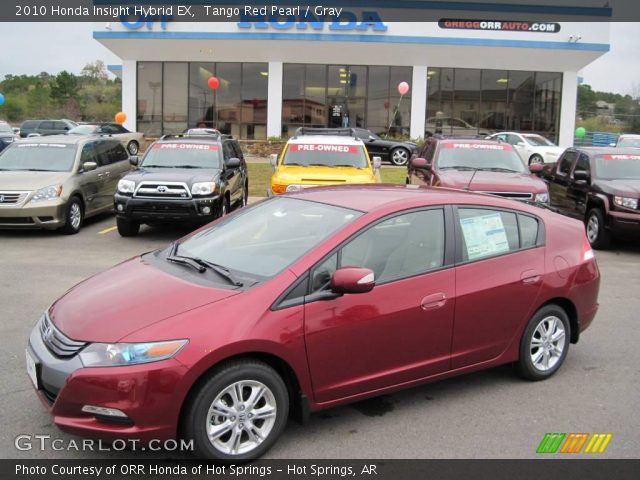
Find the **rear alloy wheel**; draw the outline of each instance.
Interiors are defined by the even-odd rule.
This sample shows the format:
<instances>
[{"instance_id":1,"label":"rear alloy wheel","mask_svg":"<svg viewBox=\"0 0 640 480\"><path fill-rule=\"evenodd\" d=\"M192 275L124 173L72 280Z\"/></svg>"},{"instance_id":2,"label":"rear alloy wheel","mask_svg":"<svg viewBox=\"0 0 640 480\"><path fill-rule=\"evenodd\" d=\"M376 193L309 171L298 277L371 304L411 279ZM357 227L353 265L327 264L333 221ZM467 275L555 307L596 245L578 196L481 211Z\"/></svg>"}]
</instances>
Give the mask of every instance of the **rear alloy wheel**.
<instances>
[{"instance_id":1,"label":"rear alloy wheel","mask_svg":"<svg viewBox=\"0 0 640 480\"><path fill-rule=\"evenodd\" d=\"M137 154L139 150L139 146L138 142L134 141L130 141L127 145L127 150L130 155L137 155Z\"/></svg>"},{"instance_id":2,"label":"rear alloy wheel","mask_svg":"<svg viewBox=\"0 0 640 480\"><path fill-rule=\"evenodd\" d=\"M570 341L570 324L566 312L560 307L556 305L547 305L538 311L531 319L522 338L520 348L520 356L518 364L519 373L525 378L531 380L543 380L553 375L560 367L565 359L568 352Z\"/></svg>"},{"instance_id":3,"label":"rear alloy wheel","mask_svg":"<svg viewBox=\"0 0 640 480\"><path fill-rule=\"evenodd\" d=\"M72 197L67 205L65 219L66 217L66 222L62 230L63 233L69 235L75 234L80 231L83 221L83 216L84 214L82 205L80 201L77 197Z\"/></svg>"},{"instance_id":4,"label":"rear alloy wheel","mask_svg":"<svg viewBox=\"0 0 640 480\"><path fill-rule=\"evenodd\" d=\"M132 220L121 218L117 218L117 229L120 236L125 237L131 237L136 236L139 232L140 226L140 222Z\"/></svg>"},{"instance_id":5,"label":"rear alloy wheel","mask_svg":"<svg viewBox=\"0 0 640 480\"><path fill-rule=\"evenodd\" d=\"M228 198L226 196L222 198L222 199L220 207L220 217L222 217L226 216L230 209L229 204Z\"/></svg>"},{"instance_id":6,"label":"rear alloy wheel","mask_svg":"<svg viewBox=\"0 0 640 480\"><path fill-rule=\"evenodd\" d=\"M544 162L543 157L537 154L535 154L531 156L529 160L529 165L538 164L543 164Z\"/></svg>"},{"instance_id":7,"label":"rear alloy wheel","mask_svg":"<svg viewBox=\"0 0 640 480\"><path fill-rule=\"evenodd\" d=\"M270 366L258 361L244 360L228 364L204 382L196 393L186 412L184 427L187 438L193 439L197 456L217 460L245 461L260 457L273 445L285 426L289 409L289 399L287 389L281 377Z\"/></svg>"},{"instance_id":8,"label":"rear alloy wheel","mask_svg":"<svg viewBox=\"0 0 640 480\"><path fill-rule=\"evenodd\" d=\"M248 203L248 198L249 194L248 183L246 183L243 190L243 193L241 201L241 208L245 207Z\"/></svg>"},{"instance_id":9,"label":"rear alloy wheel","mask_svg":"<svg viewBox=\"0 0 640 480\"><path fill-rule=\"evenodd\" d=\"M586 220L586 232L588 240L591 246L596 249L605 249L609 247L611 242L611 233L606 229L604 217L600 208L594 208L588 212Z\"/></svg>"},{"instance_id":10,"label":"rear alloy wheel","mask_svg":"<svg viewBox=\"0 0 640 480\"><path fill-rule=\"evenodd\" d=\"M401 147L399 147L392 150L390 158L392 163L397 166L403 166L407 164L409 160L410 154L408 150Z\"/></svg>"}]
</instances>

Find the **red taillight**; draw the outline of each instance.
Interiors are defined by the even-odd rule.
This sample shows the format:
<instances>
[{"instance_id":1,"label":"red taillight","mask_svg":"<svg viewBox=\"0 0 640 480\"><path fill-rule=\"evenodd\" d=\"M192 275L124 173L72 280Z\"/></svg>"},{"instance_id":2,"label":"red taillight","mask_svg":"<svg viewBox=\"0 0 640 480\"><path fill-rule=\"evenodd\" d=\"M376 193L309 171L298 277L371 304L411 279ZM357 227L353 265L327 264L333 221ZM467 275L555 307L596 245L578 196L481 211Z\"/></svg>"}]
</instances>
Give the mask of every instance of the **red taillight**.
<instances>
[{"instance_id":1,"label":"red taillight","mask_svg":"<svg viewBox=\"0 0 640 480\"><path fill-rule=\"evenodd\" d=\"M583 262L586 262L595 258L595 256L590 244L585 234L583 237L581 252L581 257Z\"/></svg>"}]
</instances>

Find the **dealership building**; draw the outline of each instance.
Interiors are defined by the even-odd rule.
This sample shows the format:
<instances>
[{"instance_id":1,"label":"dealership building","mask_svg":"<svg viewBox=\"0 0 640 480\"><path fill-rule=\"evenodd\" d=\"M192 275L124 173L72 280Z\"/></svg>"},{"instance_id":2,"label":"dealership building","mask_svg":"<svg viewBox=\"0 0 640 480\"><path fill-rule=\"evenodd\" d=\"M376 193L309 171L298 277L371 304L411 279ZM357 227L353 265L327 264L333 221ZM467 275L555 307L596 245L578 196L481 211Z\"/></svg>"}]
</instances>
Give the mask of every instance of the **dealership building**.
<instances>
[{"instance_id":1,"label":"dealership building","mask_svg":"<svg viewBox=\"0 0 640 480\"><path fill-rule=\"evenodd\" d=\"M94 38L122 59L122 64L110 67L122 77L123 110L127 115L126 127L154 136L179 132L188 127L212 126L243 139L265 139L272 136L291 135L299 126L330 127L359 127L416 138L432 133L471 135L504 130L538 132L566 147L573 143L579 71L609 50L609 22L610 13L607 8L584 7L572 8L569 22L567 10L559 7L531 7L529 13L520 5L464 1L464 9L432 11L436 22L388 21L383 2L371 0L369 8L346 9L338 21L319 15L264 16L257 21L211 22L147 21L134 17L94 26ZM401 98L396 87L401 81L410 84L410 91ZM220 82L216 91L208 87L208 80L214 75ZM426 8L437 2L399 2Z\"/></svg>"}]
</instances>

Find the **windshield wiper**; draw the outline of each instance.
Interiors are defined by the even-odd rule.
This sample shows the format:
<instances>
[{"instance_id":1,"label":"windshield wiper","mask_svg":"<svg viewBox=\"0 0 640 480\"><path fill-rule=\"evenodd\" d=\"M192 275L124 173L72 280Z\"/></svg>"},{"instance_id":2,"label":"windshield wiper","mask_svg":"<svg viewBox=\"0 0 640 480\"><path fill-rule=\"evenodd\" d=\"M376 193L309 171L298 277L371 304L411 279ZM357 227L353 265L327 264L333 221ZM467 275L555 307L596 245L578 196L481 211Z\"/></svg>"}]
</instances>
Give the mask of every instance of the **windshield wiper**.
<instances>
[{"instance_id":1,"label":"windshield wiper","mask_svg":"<svg viewBox=\"0 0 640 480\"><path fill-rule=\"evenodd\" d=\"M211 269L226 279L235 286L242 287L243 283L225 267L199 258L181 255L177 255L177 251L179 246L178 242L174 242L167 257L167 261L189 266L199 271L199 273L204 273L207 269Z\"/></svg>"},{"instance_id":2,"label":"windshield wiper","mask_svg":"<svg viewBox=\"0 0 640 480\"><path fill-rule=\"evenodd\" d=\"M518 173L522 173L515 170L497 167L488 167L486 168L478 168L478 170L483 171L492 171L501 172Z\"/></svg>"},{"instance_id":3,"label":"windshield wiper","mask_svg":"<svg viewBox=\"0 0 640 480\"><path fill-rule=\"evenodd\" d=\"M365 168L363 167L357 167L353 165L349 164L338 164L334 165L331 166L335 167L342 167L359 168Z\"/></svg>"},{"instance_id":4,"label":"windshield wiper","mask_svg":"<svg viewBox=\"0 0 640 480\"><path fill-rule=\"evenodd\" d=\"M439 167L440 170L446 170L450 169L464 171L475 171L479 169L463 166L447 166L445 167Z\"/></svg>"}]
</instances>

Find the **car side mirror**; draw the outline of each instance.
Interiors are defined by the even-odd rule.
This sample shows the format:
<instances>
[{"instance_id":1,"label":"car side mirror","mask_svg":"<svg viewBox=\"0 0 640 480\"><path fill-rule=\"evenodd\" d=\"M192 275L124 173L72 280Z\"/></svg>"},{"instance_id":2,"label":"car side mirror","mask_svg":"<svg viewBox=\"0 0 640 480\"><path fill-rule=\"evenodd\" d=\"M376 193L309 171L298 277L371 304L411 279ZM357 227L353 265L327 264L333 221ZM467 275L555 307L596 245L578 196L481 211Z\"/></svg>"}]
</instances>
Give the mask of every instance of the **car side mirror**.
<instances>
[{"instance_id":1,"label":"car side mirror","mask_svg":"<svg viewBox=\"0 0 640 480\"><path fill-rule=\"evenodd\" d=\"M20 133L20 128L15 127L13 128L12 129L13 133L17 135L21 134Z\"/></svg>"},{"instance_id":2,"label":"car side mirror","mask_svg":"<svg viewBox=\"0 0 640 480\"><path fill-rule=\"evenodd\" d=\"M381 157L377 156L374 156L373 159L373 169L376 170L380 169L381 167L382 162Z\"/></svg>"},{"instance_id":3,"label":"car side mirror","mask_svg":"<svg viewBox=\"0 0 640 480\"><path fill-rule=\"evenodd\" d=\"M83 170L83 171L87 172L95 170L97 167L97 163L95 162L84 162L82 166Z\"/></svg>"},{"instance_id":4,"label":"car side mirror","mask_svg":"<svg viewBox=\"0 0 640 480\"><path fill-rule=\"evenodd\" d=\"M416 169L430 169L430 166L426 159L419 157L414 159L411 162L411 166Z\"/></svg>"},{"instance_id":5,"label":"car side mirror","mask_svg":"<svg viewBox=\"0 0 640 480\"><path fill-rule=\"evenodd\" d=\"M529 169L531 173L538 174L542 172L543 170L543 165L538 163L533 163L529 165Z\"/></svg>"},{"instance_id":6,"label":"car side mirror","mask_svg":"<svg viewBox=\"0 0 640 480\"><path fill-rule=\"evenodd\" d=\"M131 156L130 155L129 160L130 165L134 166L138 166L139 162L139 160L138 156Z\"/></svg>"},{"instance_id":7,"label":"car side mirror","mask_svg":"<svg viewBox=\"0 0 640 480\"><path fill-rule=\"evenodd\" d=\"M229 168L238 168L241 164L241 163L240 159L236 157L231 157L233 158L229 158L226 162L226 167Z\"/></svg>"},{"instance_id":8,"label":"car side mirror","mask_svg":"<svg viewBox=\"0 0 640 480\"><path fill-rule=\"evenodd\" d=\"M345 267L339 269L333 274L330 285L332 292L339 294L352 294L365 293L371 291L375 285L375 275L373 271L367 268Z\"/></svg>"},{"instance_id":9,"label":"car side mirror","mask_svg":"<svg viewBox=\"0 0 640 480\"><path fill-rule=\"evenodd\" d=\"M590 177L589 173L587 171L583 170L575 170L573 176L574 180L579 181L588 181Z\"/></svg>"},{"instance_id":10,"label":"car side mirror","mask_svg":"<svg viewBox=\"0 0 640 480\"><path fill-rule=\"evenodd\" d=\"M271 154L269 158L270 158L270 162L271 166L275 168L277 166L278 156L277 154Z\"/></svg>"}]
</instances>

